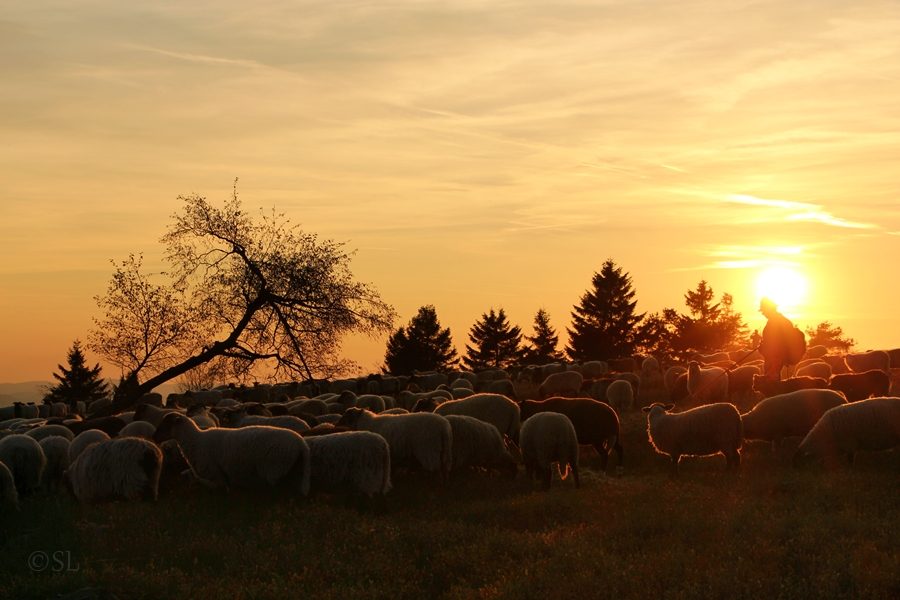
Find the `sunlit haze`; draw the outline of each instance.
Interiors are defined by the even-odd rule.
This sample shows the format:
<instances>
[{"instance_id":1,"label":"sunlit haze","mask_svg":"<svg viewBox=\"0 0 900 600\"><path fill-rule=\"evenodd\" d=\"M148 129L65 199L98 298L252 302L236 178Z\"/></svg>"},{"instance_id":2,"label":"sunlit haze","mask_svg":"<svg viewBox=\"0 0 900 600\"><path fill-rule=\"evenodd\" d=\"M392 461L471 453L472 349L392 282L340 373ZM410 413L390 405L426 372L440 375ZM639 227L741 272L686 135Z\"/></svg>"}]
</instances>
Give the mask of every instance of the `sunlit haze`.
<instances>
[{"instance_id":1,"label":"sunlit haze","mask_svg":"<svg viewBox=\"0 0 900 600\"><path fill-rule=\"evenodd\" d=\"M759 298L768 293L801 328L831 320L864 349L900 347L900 318L893 289L892 259L900 253L900 5L893 2L390 2L5 2L0 27L0 383L48 379L76 337L85 340L115 261L141 252L150 268L162 269L160 239L180 205L176 196L197 193L221 205L238 177L238 193L248 209L276 207L305 229L355 248L353 275L373 285L406 324L423 304L432 304L463 354L469 328L485 311L502 307L527 335L541 306L565 341L570 313L607 257L632 276L639 312L685 311L684 294L705 279L718 297L728 291L751 329L763 326ZM368 373L382 365L386 339L347 339L343 351Z\"/></svg>"}]
</instances>

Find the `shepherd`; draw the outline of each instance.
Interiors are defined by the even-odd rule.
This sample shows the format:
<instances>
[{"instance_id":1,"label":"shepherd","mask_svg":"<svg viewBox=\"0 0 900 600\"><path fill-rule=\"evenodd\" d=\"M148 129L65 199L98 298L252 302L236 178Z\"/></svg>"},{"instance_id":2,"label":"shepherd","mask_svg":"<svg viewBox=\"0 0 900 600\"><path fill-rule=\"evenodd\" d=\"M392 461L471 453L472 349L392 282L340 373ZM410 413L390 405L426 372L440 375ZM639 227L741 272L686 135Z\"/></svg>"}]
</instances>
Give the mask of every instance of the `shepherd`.
<instances>
[{"instance_id":1,"label":"shepherd","mask_svg":"<svg viewBox=\"0 0 900 600\"><path fill-rule=\"evenodd\" d=\"M803 332L793 325L791 321L779 312L775 303L767 297L761 299L759 310L767 320L759 347L759 351L765 359L764 368L765 376L771 379L780 381L783 367L795 365L801 361L806 350L806 341Z\"/></svg>"}]
</instances>

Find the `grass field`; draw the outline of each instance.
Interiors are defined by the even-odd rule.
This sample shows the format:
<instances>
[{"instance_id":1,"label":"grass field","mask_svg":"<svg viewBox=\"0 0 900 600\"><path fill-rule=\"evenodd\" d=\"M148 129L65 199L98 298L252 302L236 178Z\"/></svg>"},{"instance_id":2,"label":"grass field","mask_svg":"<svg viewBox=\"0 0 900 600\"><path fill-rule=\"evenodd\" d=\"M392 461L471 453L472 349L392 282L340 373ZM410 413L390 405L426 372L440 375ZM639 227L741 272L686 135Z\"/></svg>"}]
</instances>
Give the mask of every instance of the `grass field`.
<instances>
[{"instance_id":1,"label":"grass field","mask_svg":"<svg viewBox=\"0 0 900 600\"><path fill-rule=\"evenodd\" d=\"M848 598L899 598L900 590L900 453L861 453L854 469L794 471L787 465L796 440L777 458L767 444L745 444L741 474L725 474L725 457L683 459L681 478L669 479L666 459L654 453L647 439L645 415L636 410L622 418L627 470L623 479L601 477L596 471L599 461L592 449L582 451L582 488L576 491L573 479L555 480L548 494L521 475L514 480L477 473L464 474L446 488L430 477L411 475L396 479L388 515L364 513L346 498L324 496L312 501L256 494L217 494L189 486L161 492L158 503L115 503L83 507L68 498L35 497L23 500L20 513L3 512L0 518L0 598L48 598L88 586L104 587L120 598ZM642 394L641 403L655 398L652 391ZM42 554L50 561L41 571Z\"/></svg>"}]
</instances>

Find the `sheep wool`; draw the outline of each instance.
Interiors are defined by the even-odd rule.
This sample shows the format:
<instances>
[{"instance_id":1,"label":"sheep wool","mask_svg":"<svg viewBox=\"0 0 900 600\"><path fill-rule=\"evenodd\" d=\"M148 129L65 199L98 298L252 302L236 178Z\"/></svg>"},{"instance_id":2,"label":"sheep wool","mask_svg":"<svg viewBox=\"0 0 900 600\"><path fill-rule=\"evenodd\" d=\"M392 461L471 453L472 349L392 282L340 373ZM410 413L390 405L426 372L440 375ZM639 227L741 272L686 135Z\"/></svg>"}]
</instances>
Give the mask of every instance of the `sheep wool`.
<instances>
[{"instance_id":1,"label":"sheep wool","mask_svg":"<svg viewBox=\"0 0 900 600\"><path fill-rule=\"evenodd\" d=\"M40 441L40 447L46 458L46 464L42 475L41 486L45 492L58 491L62 489L65 481L65 473L70 464L68 453L70 442L68 439L58 436L50 436Z\"/></svg>"},{"instance_id":2,"label":"sheep wool","mask_svg":"<svg viewBox=\"0 0 900 600\"><path fill-rule=\"evenodd\" d=\"M150 423L146 421L134 421L123 428L119 433L117 437L121 438L128 437L136 437L152 441L156 428Z\"/></svg>"},{"instance_id":3,"label":"sheep wool","mask_svg":"<svg viewBox=\"0 0 900 600\"><path fill-rule=\"evenodd\" d=\"M715 367L703 368L696 362L691 362L688 367L687 388L690 395L700 404L708 404L725 401L728 397L728 379L723 368Z\"/></svg>"},{"instance_id":4,"label":"sheep wool","mask_svg":"<svg viewBox=\"0 0 900 600\"><path fill-rule=\"evenodd\" d=\"M727 460L727 469L739 469L741 461L740 450L742 446L743 436L741 417L735 406L728 403L718 403L702 406L680 413L669 413L675 406L656 403L642 409L648 416L648 432L651 443L658 452L671 456L673 475L677 475L680 458L684 455L707 456L723 453Z\"/></svg>"},{"instance_id":5,"label":"sheep wool","mask_svg":"<svg viewBox=\"0 0 900 600\"><path fill-rule=\"evenodd\" d=\"M625 380L616 380L611 383L607 389L606 394L607 403L620 415L632 407L634 395L631 383Z\"/></svg>"},{"instance_id":6,"label":"sheep wool","mask_svg":"<svg viewBox=\"0 0 900 600\"><path fill-rule=\"evenodd\" d=\"M846 455L852 466L857 451L879 451L888 450L900 445L900 398L892 397L883 397L864 400L840 405L827 411L802 441L794 456L793 462L795 466L814 460L824 460L831 461L842 455Z\"/></svg>"},{"instance_id":7,"label":"sheep wool","mask_svg":"<svg viewBox=\"0 0 900 600\"><path fill-rule=\"evenodd\" d=\"M70 467L68 473L72 491L79 501L86 503L115 499L133 500L142 498L157 500L158 486L163 459L161 451L153 442L133 437L125 437L97 443L88 447Z\"/></svg>"},{"instance_id":8,"label":"sheep wool","mask_svg":"<svg viewBox=\"0 0 900 600\"><path fill-rule=\"evenodd\" d=\"M18 495L12 473L4 463L0 461L0 502L11 504L18 511Z\"/></svg>"},{"instance_id":9,"label":"sheep wool","mask_svg":"<svg viewBox=\"0 0 900 600\"><path fill-rule=\"evenodd\" d=\"M48 437L53 436L63 437L70 442L74 439L74 435L70 429L62 425L54 424L36 427L25 434L39 442Z\"/></svg>"},{"instance_id":10,"label":"sheep wool","mask_svg":"<svg viewBox=\"0 0 900 600\"><path fill-rule=\"evenodd\" d=\"M94 429L89 429L78 434L70 444L68 454L70 463L74 463L83 451L92 444L110 440L110 438L105 432Z\"/></svg>"},{"instance_id":11,"label":"sheep wool","mask_svg":"<svg viewBox=\"0 0 900 600\"><path fill-rule=\"evenodd\" d=\"M304 438L309 447L311 466L310 489L315 492L338 493L355 493L369 498L384 496L391 488L390 474L391 470L390 449L387 442L380 435L366 431L350 431L326 435L314 436Z\"/></svg>"},{"instance_id":12,"label":"sheep wool","mask_svg":"<svg viewBox=\"0 0 900 600\"><path fill-rule=\"evenodd\" d=\"M578 468L579 452L577 436L574 427L569 418L562 414L550 412L540 412L527 419L521 427L520 446L526 470L526 477L530 480L535 472L542 480L542 487L546 490L550 488L552 476L551 465L556 462L561 478L565 479L570 469L574 476L576 488L580 487L580 480ZM566 471L561 467L566 464Z\"/></svg>"},{"instance_id":13,"label":"sheep wool","mask_svg":"<svg viewBox=\"0 0 900 600\"><path fill-rule=\"evenodd\" d=\"M453 458L452 467L453 471L468 467L491 469L495 469L514 476L517 472L517 463L505 446L497 428L474 417L462 415L449 415L445 418L450 423L452 432L452 454Z\"/></svg>"},{"instance_id":14,"label":"sheep wool","mask_svg":"<svg viewBox=\"0 0 900 600\"><path fill-rule=\"evenodd\" d=\"M518 443L520 423L520 410L517 404L506 396L497 394L476 394L463 399L445 402L434 409L434 414L445 416L453 414L471 416L495 426L502 436L508 436L513 442Z\"/></svg>"},{"instance_id":15,"label":"sheep wool","mask_svg":"<svg viewBox=\"0 0 900 600\"><path fill-rule=\"evenodd\" d=\"M772 442L774 451L778 451L784 438L806 436L824 414L830 409L847 403L843 395L832 390L806 389L766 398L761 401L749 412L741 416L744 439L764 440Z\"/></svg>"},{"instance_id":16,"label":"sheep wool","mask_svg":"<svg viewBox=\"0 0 900 600\"><path fill-rule=\"evenodd\" d=\"M46 464L46 459L38 442L31 437L16 434L0 439L0 462L4 463L11 472L19 496L27 495L36 490L40 485L42 474Z\"/></svg>"}]
</instances>

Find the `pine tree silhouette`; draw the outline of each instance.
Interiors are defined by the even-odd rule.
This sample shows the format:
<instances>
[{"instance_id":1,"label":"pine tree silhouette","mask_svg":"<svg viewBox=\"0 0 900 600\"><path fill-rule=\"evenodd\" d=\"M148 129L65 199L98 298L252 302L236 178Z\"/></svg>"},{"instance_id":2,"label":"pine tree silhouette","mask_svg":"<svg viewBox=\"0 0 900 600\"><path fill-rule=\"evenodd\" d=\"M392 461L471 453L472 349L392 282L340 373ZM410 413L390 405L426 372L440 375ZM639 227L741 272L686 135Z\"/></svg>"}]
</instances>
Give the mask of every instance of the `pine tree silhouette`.
<instances>
[{"instance_id":1,"label":"pine tree silhouette","mask_svg":"<svg viewBox=\"0 0 900 600\"><path fill-rule=\"evenodd\" d=\"M110 393L108 383L101 378L101 368L98 363L92 368L87 367L80 340L75 340L67 355L68 368L58 364L59 373L53 373L52 376L60 383L50 386L43 398L44 402L64 402L74 408L78 401L84 401L87 406L93 401L108 397Z\"/></svg>"},{"instance_id":2,"label":"pine tree silhouette","mask_svg":"<svg viewBox=\"0 0 900 600\"><path fill-rule=\"evenodd\" d=\"M558 349L558 335L553 327L549 323L549 313L542 308L537 311L534 320L534 336L524 336L530 342L530 346L526 350L523 360L525 363L542 365L563 360L562 354Z\"/></svg>"},{"instance_id":3,"label":"pine tree silhouette","mask_svg":"<svg viewBox=\"0 0 900 600\"><path fill-rule=\"evenodd\" d=\"M496 314L492 307L489 313L484 313L481 319L472 326L468 337L474 346L466 345L467 356L463 358L463 363L473 371L479 371L494 368L504 369L511 365L520 363L523 359L525 351L521 346L522 334L519 326L510 326L502 307Z\"/></svg>"},{"instance_id":4,"label":"pine tree silhouette","mask_svg":"<svg viewBox=\"0 0 900 600\"><path fill-rule=\"evenodd\" d=\"M412 374L413 370L424 371L432 370L447 371L454 367L458 361L457 353L453 345L449 328L441 328L434 305L422 306L406 327L401 327L389 337L385 358L384 370L389 373L398 374Z\"/></svg>"}]
</instances>

